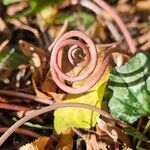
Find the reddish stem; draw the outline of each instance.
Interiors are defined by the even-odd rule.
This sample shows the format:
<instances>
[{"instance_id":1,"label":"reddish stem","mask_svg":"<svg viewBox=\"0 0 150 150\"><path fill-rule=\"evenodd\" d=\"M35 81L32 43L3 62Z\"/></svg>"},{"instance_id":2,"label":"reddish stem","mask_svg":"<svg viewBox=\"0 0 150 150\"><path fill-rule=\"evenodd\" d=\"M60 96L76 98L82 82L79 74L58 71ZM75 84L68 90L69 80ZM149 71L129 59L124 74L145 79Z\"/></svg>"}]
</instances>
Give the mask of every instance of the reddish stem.
<instances>
[{"instance_id":1,"label":"reddish stem","mask_svg":"<svg viewBox=\"0 0 150 150\"><path fill-rule=\"evenodd\" d=\"M88 90L96 84L100 79L103 75L109 63L109 59L112 53L115 52L123 53L127 55L129 55L130 54L126 51L119 51L115 46L109 49L106 53L106 55L103 61L98 73L91 82L90 82L86 85L82 87L77 89L77 88L70 87L64 84L63 80L62 79L73 82L80 81L85 79L91 75L95 69L97 64L97 53L96 48L92 40L85 34L79 31L74 30L76 31L71 31L64 34L57 42L53 49L52 54L51 52L50 69L51 73L54 80L57 85L63 90L69 93L76 94L82 93ZM89 68L85 73L80 75L76 77L72 77L65 74L61 71L60 65L62 60L60 59L61 57L60 56L63 49L63 48L68 45L75 45L79 47L83 50L86 55L84 66L89 64ZM82 44L79 40L71 39L73 37L78 37L85 41L87 45L87 47L83 42ZM68 55L68 56L72 64L72 56L70 52ZM73 52L72 50L72 46L71 48L71 52Z\"/></svg>"},{"instance_id":2,"label":"reddish stem","mask_svg":"<svg viewBox=\"0 0 150 150\"><path fill-rule=\"evenodd\" d=\"M71 31L61 36L57 42L53 49L51 56L50 64L50 68L52 76L56 84L63 90L69 93L76 94L82 93L88 90L94 86L100 79L104 73L108 65L110 56L112 52L110 51L109 50L101 66L97 75L90 83L78 89L67 86L64 84L64 80L75 82L80 81L85 79L91 75L95 69L97 64L97 53L96 48L92 40L85 34L79 31ZM62 59L61 61L63 47L67 46L65 45L73 45L69 50L68 58L71 64L75 64L71 53L73 53L74 49L72 48L76 47L80 47L85 53L86 57L85 65L89 64L89 69L83 74L76 77L71 77L63 73L61 70L60 63L61 65ZM93 0L96 4L107 12L114 20L117 24L124 35L126 39L130 49L131 53L133 54L137 51L136 48L135 44L126 26L115 10L112 9L107 3L102 0ZM87 46L86 47L84 43L82 43L78 40L72 39L70 38L77 37L81 39L86 42ZM75 5L80 2L78 0L70 0L71 4ZM92 7L92 11L94 10ZM88 8L91 9L91 7ZM94 11L94 12L98 13L95 11Z\"/></svg>"},{"instance_id":3,"label":"reddish stem","mask_svg":"<svg viewBox=\"0 0 150 150\"><path fill-rule=\"evenodd\" d=\"M0 94L3 95L15 97L23 98L27 100L33 100L41 103L48 104L53 104L53 101L49 100L50 99L45 99L39 98L35 96L28 94L14 91L8 90L0 90Z\"/></svg>"},{"instance_id":4,"label":"reddish stem","mask_svg":"<svg viewBox=\"0 0 150 150\"><path fill-rule=\"evenodd\" d=\"M119 150L119 146L118 142L114 142L114 146L115 150Z\"/></svg>"},{"instance_id":5,"label":"reddish stem","mask_svg":"<svg viewBox=\"0 0 150 150\"><path fill-rule=\"evenodd\" d=\"M30 113L24 117L22 118L9 128L0 138L0 146L4 143L11 134L22 125L27 121L47 112L61 108L72 107L76 107L88 109L98 113L107 118L110 120L114 121L114 122L123 127L130 127L127 124L121 121L116 119L106 112L94 106L88 104L78 103L54 103L54 104L50 106L44 107L38 110L34 110L36 111Z\"/></svg>"},{"instance_id":6,"label":"reddish stem","mask_svg":"<svg viewBox=\"0 0 150 150\"><path fill-rule=\"evenodd\" d=\"M111 6L108 5L105 1L101 0L93 0L96 4L103 8L111 17L112 15L112 17L118 25L120 29L124 35L126 39L130 49L131 53L135 53L137 50L134 42L126 26L120 17L115 10L112 9Z\"/></svg>"},{"instance_id":7,"label":"reddish stem","mask_svg":"<svg viewBox=\"0 0 150 150\"><path fill-rule=\"evenodd\" d=\"M0 103L0 109L13 110L20 111L24 111L31 110L29 109L31 108L27 107L16 105L4 103Z\"/></svg>"},{"instance_id":8,"label":"reddish stem","mask_svg":"<svg viewBox=\"0 0 150 150\"><path fill-rule=\"evenodd\" d=\"M29 136L36 138L40 137L41 135L37 133L27 129L19 128L14 131L15 133ZM3 133L5 132L10 128L6 127L0 127L0 133Z\"/></svg>"},{"instance_id":9,"label":"reddish stem","mask_svg":"<svg viewBox=\"0 0 150 150\"><path fill-rule=\"evenodd\" d=\"M135 44L135 43L132 38L131 35L128 30L126 26L118 14L115 10L111 8L111 6L104 1L102 0L93 0L93 2L94 2L100 7L106 11L114 20L117 24L124 35L124 36L126 39L129 46L130 50L133 54L137 51ZM71 2L73 5L79 3L79 0L71 0Z\"/></svg>"}]
</instances>

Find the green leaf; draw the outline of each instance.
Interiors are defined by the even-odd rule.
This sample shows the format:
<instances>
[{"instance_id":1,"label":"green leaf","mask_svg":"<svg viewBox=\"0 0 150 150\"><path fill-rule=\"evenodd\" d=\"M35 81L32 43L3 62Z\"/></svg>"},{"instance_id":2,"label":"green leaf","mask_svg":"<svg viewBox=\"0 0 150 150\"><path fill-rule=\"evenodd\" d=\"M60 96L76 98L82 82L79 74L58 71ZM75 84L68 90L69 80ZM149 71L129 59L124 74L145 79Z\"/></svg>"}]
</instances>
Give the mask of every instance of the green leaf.
<instances>
[{"instance_id":1,"label":"green leaf","mask_svg":"<svg viewBox=\"0 0 150 150\"><path fill-rule=\"evenodd\" d=\"M63 2L65 0L29 0L29 1L31 5L32 11L34 12L38 12L45 8L45 7L56 4Z\"/></svg>"},{"instance_id":2,"label":"green leaf","mask_svg":"<svg viewBox=\"0 0 150 150\"><path fill-rule=\"evenodd\" d=\"M0 68L6 67L7 68L14 69L16 68L20 65L26 63L30 60L29 57L28 57L22 53L17 50L16 50L13 48L9 49L9 48L5 50L0 53Z\"/></svg>"},{"instance_id":3,"label":"green leaf","mask_svg":"<svg viewBox=\"0 0 150 150\"><path fill-rule=\"evenodd\" d=\"M137 52L133 58L131 58L129 62L123 66L114 68L111 73L110 81L109 83L109 87L112 91L112 96L109 102L109 107L112 115L120 119L129 123L134 123L139 118L144 115L148 115L150 112L150 54L142 52Z\"/></svg>"},{"instance_id":4,"label":"green leaf","mask_svg":"<svg viewBox=\"0 0 150 150\"><path fill-rule=\"evenodd\" d=\"M77 20L80 19L83 25L87 28L94 23L95 19L95 17L89 13L85 12L81 12L75 13L71 15L70 16L70 12L68 13L64 13L59 15L55 20L55 24L63 24L66 19L69 21L69 25L72 29L73 28L77 26Z\"/></svg>"},{"instance_id":5,"label":"green leaf","mask_svg":"<svg viewBox=\"0 0 150 150\"><path fill-rule=\"evenodd\" d=\"M55 116L54 121L54 127L58 134L64 131L69 127L73 127L86 128L94 127L96 123L96 119L99 115L99 114L90 110L85 109L81 108L63 108L55 111L54 116ZM65 102L76 102L89 104L97 107L100 108L104 93L105 89L109 76L108 70L100 81L91 89L87 92L84 94L75 95L71 94L68 94L65 100ZM76 84L76 88L77 87L83 84L83 80L80 84Z\"/></svg>"},{"instance_id":6,"label":"green leaf","mask_svg":"<svg viewBox=\"0 0 150 150\"><path fill-rule=\"evenodd\" d=\"M122 130L127 134L135 137L140 140L148 142L150 142L150 139L145 136L141 133L136 130L137 129L131 128L123 128Z\"/></svg>"},{"instance_id":7,"label":"green leaf","mask_svg":"<svg viewBox=\"0 0 150 150\"><path fill-rule=\"evenodd\" d=\"M8 5L18 2L22 1L20 0L2 0L2 1L4 5Z\"/></svg>"}]
</instances>

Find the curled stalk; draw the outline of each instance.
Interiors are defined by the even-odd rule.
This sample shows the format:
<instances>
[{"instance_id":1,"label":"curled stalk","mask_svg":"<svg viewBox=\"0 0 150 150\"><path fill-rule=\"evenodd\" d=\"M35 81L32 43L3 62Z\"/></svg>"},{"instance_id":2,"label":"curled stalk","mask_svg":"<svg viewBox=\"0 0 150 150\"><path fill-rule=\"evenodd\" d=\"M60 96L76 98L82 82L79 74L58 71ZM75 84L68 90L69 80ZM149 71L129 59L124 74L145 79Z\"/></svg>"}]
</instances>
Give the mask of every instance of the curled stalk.
<instances>
[{"instance_id":1,"label":"curled stalk","mask_svg":"<svg viewBox=\"0 0 150 150\"><path fill-rule=\"evenodd\" d=\"M85 34L79 31L75 30L76 31L71 31L64 34L57 42L53 49L52 54L51 52L50 69L51 73L53 78L55 82L59 87L60 88L66 92L74 94L77 94L85 92L94 86L100 79L103 75L109 63L109 59L112 53L115 52L123 53L127 55L131 55L127 52L123 50L121 51L119 51L116 47L116 46L111 47L106 53L106 55L104 58L101 66L98 73L97 74L93 79L93 80L86 85L80 88L76 88L70 87L64 84L64 80L73 82L77 82L83 80L87 78L93 73L95 69L97 64L97 60L98 56L96 48L92 40ZM85 54L85 60L83 64L81 65L86 66L88 65L88 70L84 73L78 76L74 77L67 75L61 71L62 56L65 46L69 46L67 45L72 45L68 52L68 60L69 60L71 64L76 65L72 62L74 62L74 53L73 55L74 50L78 47L81 49L82 49ZM85 43L82 42L73 38L73 37L77 37L83 40Z\"/></svg>"}]
</instances>

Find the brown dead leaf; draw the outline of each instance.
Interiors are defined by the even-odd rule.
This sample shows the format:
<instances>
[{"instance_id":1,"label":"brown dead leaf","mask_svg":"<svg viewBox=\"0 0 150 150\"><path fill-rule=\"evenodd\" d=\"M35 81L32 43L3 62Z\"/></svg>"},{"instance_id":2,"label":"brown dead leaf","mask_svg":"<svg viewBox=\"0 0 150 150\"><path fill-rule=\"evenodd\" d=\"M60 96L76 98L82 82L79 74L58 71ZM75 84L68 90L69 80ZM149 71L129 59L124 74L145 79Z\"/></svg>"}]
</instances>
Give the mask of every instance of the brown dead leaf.
<instances>
[{"instance_id":1,"label":"brown dead leaf","mask_svg":"<svg viewBox=\"0 0 150 150\"><path fill-rule=\"evenodd\" d=\"M5 80L8 79L12 72L12 70L8 69L7 70L5 69L3 70L1 70L0 75L0 81L4 82L5 84Z\"/></svg>"},{"instance_id":2,"label":"brown dead leaf","mask_svg":"<svg viewBox=\"0 0 150 150\"><path fill-rule=\"evenodd\" d=\"M0 98L0 102L7 103L7 100L5 98L1 97Z\"/></svg>"},{"instance_id":3,"label":"brown dead leaf","mask_svg":"<svg viewBox=\"0 0 150 150\"><path fill-rule=\"evenodd\" d=\"M96 36L99 37L100 37L101 41L107 41L108 37L107 36L105 26L106 28L106 23L104 21L101 17L98 17L98 21L99 21L97 25L96 32Z\"/></svg>"},{"instance_id":4,"label":"brown dead leaf","mask_svg":"<svg viewBox=\"0 0 150 150\"><path fill-rule=\"evenodd\" d=\"M0 16L0 30L1 32L5 30L6 28L6 24L2 18Z\"/></svg>"},{"instance_id":5,"label":"brown dead leaf","mask_svg":"<svg viewBox=\"0 0 150 150\"><path fill-rule=\"evenodd\" d=\"M61 134L59 138L60 138L60 139L57 145L56 150L72 150L73 146L73 132L71 128L68 128L66 131Z\"/></svg>"},{"instance_id":6,"label":"brown dead leaf","mask_svg":"<svg viewBox=\"0 0 150 150\"><path fill-rule=\"evenodd\" d=\"M138 38L138 42L141 44L141 48L140 46L141 50L145 50L145 51L150 49L150 27L147 27L141 30L142 35Z\"/></svg>"},{"instance_id":7,"label":"brown dead leaf","mask_svg":"<svg viewBox=\"0 0 150 150\"><path fill-rule=\"evenodd\" d=\"M60 102L64 97L65 96L64 93L61 93L57 92L59 93L55 92L57 91L57 86L53 80L51 78L49 74L46 76L46 78L42 84L42 88L41 86L42 91L46 93L51 97L53 97L54 100L58 102Z\"/></svg>"},{"instance_id":8,"label":"brown dead leaf","mask_svg":"<svg viewBox=\"0 0 150 150\"><path fill-rule=\"evenodd\" d=\"M85 32L87 35L94 39L96 33L97 25L99 23L96 22L92 24Z\"/></svg>"},{"instance_id":9,"label":"brown dead leaf","mask_svg":"<svg viewBox=\"0 0 150 150\"><path fill-rule=\"evenodd\" d=\"M32 79L33 88L35 92L37 97L47 99L51 99L53 97L48 96L45 94L39 91L36 85L36 83L34 79Z\"/></svg>"},{"instance_id":10,"label":"brown dead leaf","mask_svg":"<svg viewBox=\"0 0 150 150\"><path fill-rule=\"evenodd\" d=\"M117 6L117 10L120 12L124 12L122 13L126 12L130 12L131 8L131 5L129 4L120 4Z\"/></svg>"},{"instance_id":11,"label":"brown dead leaf","mask_svg":"<svg viewBox=\"0 0 150 150\"><path fill-rule=\"evenodd\" d=\"M124 142L125 147L131 147L131 145L129 137L123 132L122 131L121 129L113 125L106 123L107 125L108 130L110 131L115 130L117 132L118 136L118 140L122 142L123 144ZM96 131L98 135L99 133L100 137L104 137L108 136L107 133L102 130L97 126L96 127ZM108 142L111 140L107 139L110 140Z\"/></svg>"},{"instance_id":12,"label":"brown dead leaf","mask_svg":"<svg viewBox=\"0 0 150 150\"><path fill-rule=\"evenodd\" d=\"M13 16L18 12L19 12L28 7L28 6L27 2L23 1L21 2L16 4L10 5L7 9L7 13L9 16Z\"/></svg>"},{"instance_id":13,"label":"brown dead leaf","mask_svg":"<svg viewBox=\"0 0 150 150\"><path fill-rule=\"evenodd\" d=\"M60 30L61 30L62 26L60 25L58 26L50 26L50 28L48 30L48 35L54 40Z\"/></svg>"},{"instance_id":14,"label":"brown dead leaf","mask_svg":"<svg viewBox=\"0 0 150 150\"><path fill-rule=\"evenodd\" d=\"M42 84L42 91L47 93L52 92L56 92L57 87L54 81L53 81L48 75Z\"/></svg>"},{"instance_id":15,"label":"brown dead leaf","mask_svg":"<svg viewBox=\"0 0 150 150\"><path fill-rule=\"evenodd\" d=\"M37 139L32 143L38 147L38 150L45 150L48 145L49 145L51 141L49 137L41 137Z\"/></svg>"},{"instance_id":16,"label":"brown dead leaf","mask_svg":"<svg viewBox=\"0 0 150 150\"><path fill-rule=\"evenodd\" d=\"M143 1L139 0L141 1L137 1L136 5L137 9L141 10L150 11L150 0L141 0Z\"/></svg>"},{"instance_id":17,"label":"brown dead leaf","mask_svg":"<svg viewBox=\"0 0 150 150\"><path fill-rule=\"evenodd\" d=\"M94 131L90 131L88 134L84 134L80 132L81 131L75 128L73 128L73 131L85 141L86 145L86 149L89 150L107 150L110 146L111 144L112 146L112 143L106 144L106 142L101 140L102 139L101 136L97 136Z\"/></svg>"},{"instance_id":18,"label":"brown dead leaf","mask_svg":"<svg viewBox=\"0 0 150 150\"><path fill-rule=\"evenodd\" d=\"M34 53L37 53L41 59L42 58L43 58L44 55L45 57L48 58L50 57L48 53L47 53L41 48L37 47L34 45L28 42L23 40L19 40L19 44L20 48L24 54L30 57L32 57L33 52Z\"/></svg>"},{"instance_id":19,"label":"brown dead leaf","mask_svg":"<svg viewBox=\"0 0 150 150\"><path fill-rule=\"evenodd\" d=\"M99 141L96 139L96 135L94 134L88 134L85 139L86 145L86 149L89 150L105 150L109 149L107 148L107 144L104 142Z\"/></svg>"},{"instance_id":20,"label":"brown dead leaf","mask_svg":"<svg viewBox=\"0 0 150 150\"><path fill-rule=\"evenodd\" d=\"M114 142L117 142L118 138L118 133L113 129L111 130L110 131L106 122L99 118L97 118L98 127L101 128L99 129L107 133L108 136L112 138Z\"/></svg>"},{"instance_id":21,"label":"brown dead leaf","mask_svg":"<svg viewBox=\"0 0 150 150\"><path fill-rule=\"evenodd\" d=\"M22 146L19 150L46 150L46 149L51 142L51 139L48 137L41 137L32 142Z\"/></svg>"}]
</instances>

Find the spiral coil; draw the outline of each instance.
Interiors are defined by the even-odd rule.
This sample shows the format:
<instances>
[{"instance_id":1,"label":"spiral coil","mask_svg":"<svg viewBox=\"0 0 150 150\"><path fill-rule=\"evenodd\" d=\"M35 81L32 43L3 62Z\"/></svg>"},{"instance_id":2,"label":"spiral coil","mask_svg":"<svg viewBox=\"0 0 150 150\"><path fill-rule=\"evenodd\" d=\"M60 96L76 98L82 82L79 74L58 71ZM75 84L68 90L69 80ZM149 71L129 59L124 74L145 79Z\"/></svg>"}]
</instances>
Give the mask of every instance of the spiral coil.
<instances>
[{"instance_id":1,"label":"spiral coil","mask_svg":"<svg viewBox=\"0 0 150 150\"><path fill-rule=\"evenodd\" d=\"M109 58L111 54L115 51L121 53L123 53L129 55L126 51L118 51L115 46L109 49L105 57L98 73L91 82L90 82L86 85L82 87L77 89L77 88L70 87L64 84L64 80L75 82L83 80L90 76L94 71L96 67L97 63L97 53L96 48L92 40L85 34L79 31L70 31L61 36L55 45L51 54L50 66L50 70L53 78L56 84L63 90L69 93L77 94L82 93L88 90L92 87L97 83L104 73L106 69L109 62ZM131 36L125 25L121 19L118 15L107 3L102 0L93 0L93 2L103 9L109 14L110 14L121 30L125 37L131 52L133 54L137 51L135 45ZM68 53L68 59L72 65L80 65L85 66L89 64L88 69L85 73L75 77L72 77L67 75L61 71L62 56L63 48L68 45L72 45L69 50ZM83 50L86 56L83 64L76 64L75 59L74 53L78 47ZM78 0L71 0L71 4L75 5L81 1ZM79 40L73 39L73 37L77 37L86 42L84 43L83 43ZM86 6L84 7L86 7L90 9L90 7Z\"/></svg>"}]
</instances>

